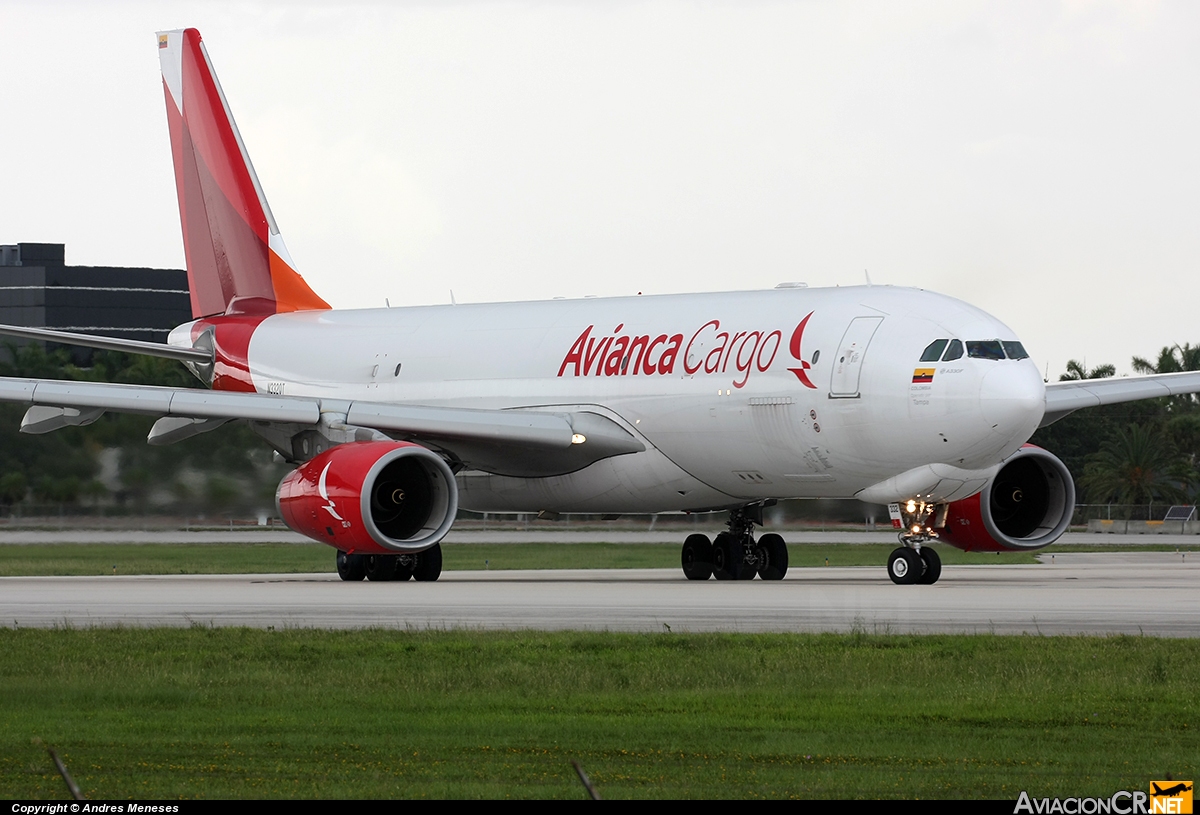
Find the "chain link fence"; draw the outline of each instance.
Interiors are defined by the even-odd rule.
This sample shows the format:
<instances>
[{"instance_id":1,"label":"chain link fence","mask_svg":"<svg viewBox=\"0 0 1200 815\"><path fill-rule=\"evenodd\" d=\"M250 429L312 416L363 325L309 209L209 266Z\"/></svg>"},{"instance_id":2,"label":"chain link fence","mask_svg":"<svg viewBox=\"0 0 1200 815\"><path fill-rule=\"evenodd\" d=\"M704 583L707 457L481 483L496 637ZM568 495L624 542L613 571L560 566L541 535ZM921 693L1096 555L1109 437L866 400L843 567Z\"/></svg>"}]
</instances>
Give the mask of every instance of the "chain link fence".
<instances>
[{"instance_id":1,"label":"chain link fence","mask_svg":"<svg viewBox=\"0 0 1200 815\"><path fill-rule=\"evenodd\" d=\"M1146 521L1166 521L1167 514L1173 505L1165 502L1142 504L1076 504L1072 525L1077 526L1087 526L1089 522L1094 520L1115 521L1121 520ZM1185 517L1179 517L1175 520L1189 520ZM1183 514L1188 514L1186 509Z\"/></svg>"}]
</instances>

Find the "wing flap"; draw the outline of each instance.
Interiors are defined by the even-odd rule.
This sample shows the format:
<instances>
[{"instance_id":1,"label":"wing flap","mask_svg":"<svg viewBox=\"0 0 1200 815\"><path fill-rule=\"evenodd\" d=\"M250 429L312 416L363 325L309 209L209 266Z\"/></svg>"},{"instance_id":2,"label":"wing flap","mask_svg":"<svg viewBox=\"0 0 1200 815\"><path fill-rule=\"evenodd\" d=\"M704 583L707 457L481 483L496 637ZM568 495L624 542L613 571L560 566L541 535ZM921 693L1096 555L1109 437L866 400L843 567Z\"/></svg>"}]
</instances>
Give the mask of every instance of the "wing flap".
<instances>
[{"instance_id":1,"label":"wing flap","mask_svg":"<svg viewBox=\"0 0 1200 815\"><path fill-rule=\"evenodd\" d=\"M320 400L274 396L252 393L179 389L173 396L169 415L199 418L235 418L275 422L288 422L302 424L315 424L320 420Z\"/></svg>"},{"instance_id":2,"label":"wing flap","mask_svg":"<svg viewBox=\"0 0 1200 815\"><path fill-rule=\"evenodd\" d=\"M0 378L0 401L33 404L33 394L38 380L29 380L9 378Z\"/></svg>"},{"instance_id":3,"label":"wing flap","mask_svg":"<svg viewBox=\"0 0 1200 815\"><path fill-rule=\"evenodd\" d=\"M486 442L503 442L550 448L565 449L571 447L573 434L572 426L564 417L555 414L512 410L486 410L394 405L354 401L347 412L347 423L407 434L417 438L436 439L442 441L467 440Z\"/></svg>"},{"instance_id":4,"label":"wing flap","mask_svg":"<svg viewBox=\"0 0 1200 815\"><path fill-rule=\"evenodd\" d=\"M79 408L88 407L98 407L123 413L170 414L170 405L174 392L170 389L152 388L85 382L43 381L36 384L30 398L32 404Z\"/></svg>"},{"instance_id":5,"label":"wing flap","mask_svg":"<svg viewBox=\"0 0 1200 815\"><path fill-rule=\"evenodd\" d=\"M208 391L179 388L73 381L0 378L0 401L34 405L77 408L94 408L123 413L199 418L254 419L267 421L315 424L320 420L320 406L317 400L232 392Z\"/></svg>"},{"instance_id":6,"label":"wing flap","mask_svg":"<svg viewBox=\"0 0 1200 815\"><path fill-rule=\"evenodd\" d=\"M644 451L647 447L613 419L577 406L560 412L543 409L480 410L354 402L349 407L346 420L349 424L385 430L444 450L467 467L495 474L519 477L542 477L572 473L603 459Z\"/></svg>"}]
</instances>

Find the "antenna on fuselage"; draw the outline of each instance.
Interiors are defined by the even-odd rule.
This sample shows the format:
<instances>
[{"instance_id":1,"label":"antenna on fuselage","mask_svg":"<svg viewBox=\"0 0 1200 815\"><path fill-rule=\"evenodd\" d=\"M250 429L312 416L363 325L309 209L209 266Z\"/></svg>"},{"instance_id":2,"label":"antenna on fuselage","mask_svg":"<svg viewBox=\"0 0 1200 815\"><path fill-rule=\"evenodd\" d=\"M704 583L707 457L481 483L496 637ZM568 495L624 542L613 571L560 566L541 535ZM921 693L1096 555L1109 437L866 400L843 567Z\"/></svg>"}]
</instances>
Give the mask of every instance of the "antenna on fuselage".
<instances>
[{"instance_id":1,"label":"antenna on fuselage","mask_svg":"<svg viewBox=\"0 0 1200 815\"><path fill-rule=\"evenodd\" d=\"M450 296L451 304L453 305L457 305L452 288L450 291Z\"/></svg>"},{"instance_id":2,"label":"antenna on fuselage","mask_svg":"<svg viewBox=\"0 0 1200 815\"><path fill-rule=\"evenodd\" d=\"M864 273L866 281L866 286L873 286L868 270L864 269Z\"/></svg>"}]
</instances>

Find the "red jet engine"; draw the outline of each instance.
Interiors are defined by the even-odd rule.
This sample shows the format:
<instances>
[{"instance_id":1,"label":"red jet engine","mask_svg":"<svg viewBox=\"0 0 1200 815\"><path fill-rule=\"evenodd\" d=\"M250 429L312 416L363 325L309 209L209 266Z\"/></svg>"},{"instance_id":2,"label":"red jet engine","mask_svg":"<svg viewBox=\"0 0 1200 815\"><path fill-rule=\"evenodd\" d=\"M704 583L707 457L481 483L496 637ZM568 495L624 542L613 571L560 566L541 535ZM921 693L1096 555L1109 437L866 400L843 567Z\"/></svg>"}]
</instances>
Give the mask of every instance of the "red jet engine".
<instances>
[{"instance_id":1,"label":"red jet engine","mask_svg":"<svg viewBox=\"0 0 1200 815\"><path fill-rule=\"evenodd\" d=\"M446 535L455 519L458 505L457 486L450 468L440 456L417 444L395 441L373 441L342 444L325 451L294 470L281 481L276 496L277 507L288 528L348 553L373 554L414 553L433 547Z\"/></svg>"},{"instance_id":2,"label":"red jet engine","mask_svg":"<svg viewBox=\"0 0 1200 815\"><path fill-rule=\"evenodd\" d=\"M1040 549L1054 542L1066 531L1074 512L1075 492L1073 480L1065 465L1054 455L1039 447L1026 445L1005 463L977 495L949 504L944 528L938 529L939 539L965 551L1004 551Z\"/></svg>"}]
</instances>

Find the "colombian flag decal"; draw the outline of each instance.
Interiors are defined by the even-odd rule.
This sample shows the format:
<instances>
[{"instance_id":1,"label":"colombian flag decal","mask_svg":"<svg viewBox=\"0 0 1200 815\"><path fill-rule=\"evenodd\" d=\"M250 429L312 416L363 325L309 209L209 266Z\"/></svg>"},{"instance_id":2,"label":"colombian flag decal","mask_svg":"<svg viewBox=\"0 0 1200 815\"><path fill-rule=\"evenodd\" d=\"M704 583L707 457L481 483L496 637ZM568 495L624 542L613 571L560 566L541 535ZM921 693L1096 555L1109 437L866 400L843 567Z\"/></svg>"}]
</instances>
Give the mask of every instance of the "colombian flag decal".
<instances>
[{"instance_id":1,"label":"colombian flag decal","mask_svg":"<svg viewBox=\"0 0 1200 815\"><path fill-rule=\"evenodd\" d=\"M935 369L933 368L919 368L914 370L912 381L914 383L931 383L933 380Z\"/></svg>"}]
</instances>

